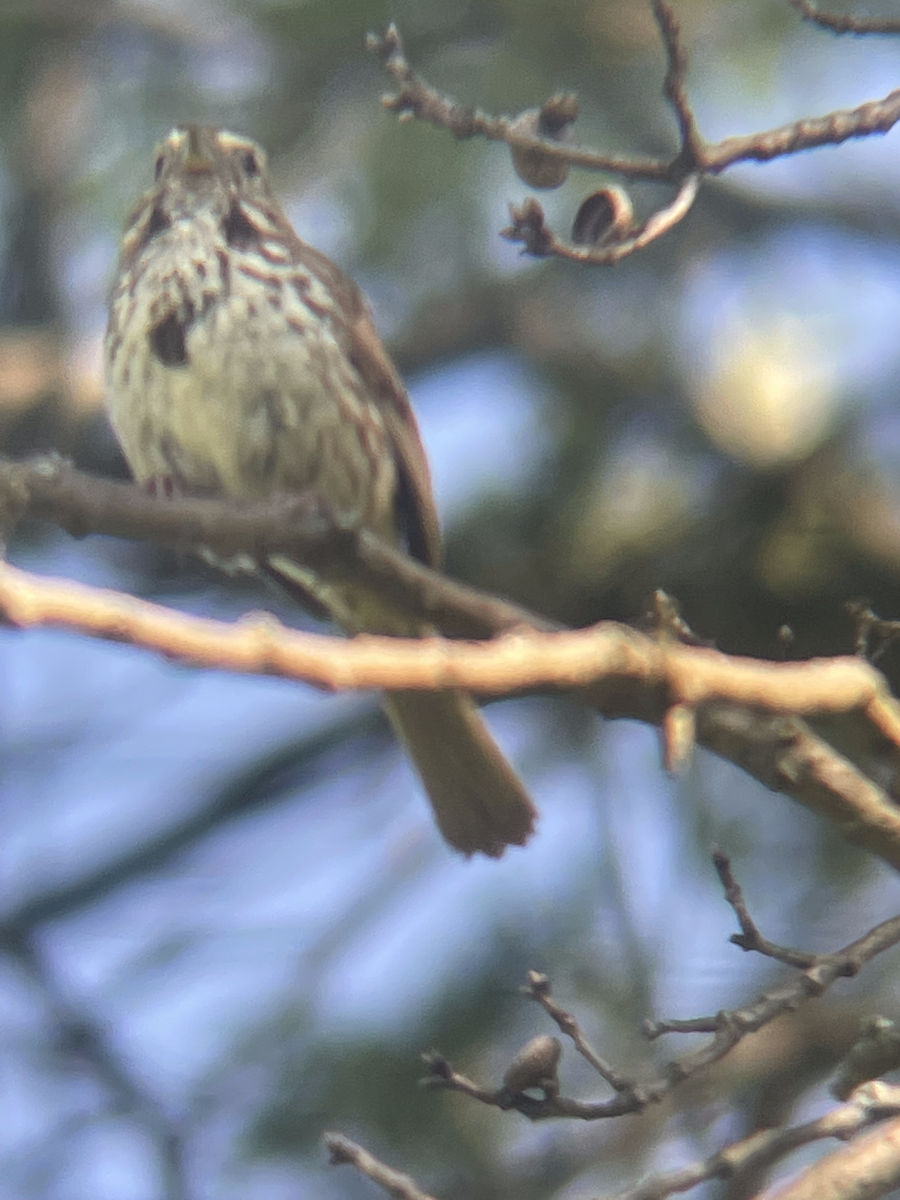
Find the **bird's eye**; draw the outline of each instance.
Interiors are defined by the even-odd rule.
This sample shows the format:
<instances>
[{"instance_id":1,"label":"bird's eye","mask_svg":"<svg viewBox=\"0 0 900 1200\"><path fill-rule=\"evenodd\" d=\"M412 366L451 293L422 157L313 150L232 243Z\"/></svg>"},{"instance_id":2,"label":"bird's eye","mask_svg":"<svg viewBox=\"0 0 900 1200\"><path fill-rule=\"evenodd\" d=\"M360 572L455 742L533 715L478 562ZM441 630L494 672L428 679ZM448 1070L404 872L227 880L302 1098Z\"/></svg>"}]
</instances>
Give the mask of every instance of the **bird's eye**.
<instances>
[{"instance_id":1,"label":"bird's eye","mask_svg":"<svg viewBox=\"0 0 900 1200\"><path fill-rule=\"evenodd\" d=\"M161 153L156 160L155 167L155 177L158 181L162 173L165 162L165 157Z\"/></svg>"},{"instance_id":2,"label":"bird's eye","mask_svg":"<svg viewBox=\"0 0 900 1200\"><path fill-rule=\"evenodd\" d=\"M253 177L260 174L260 165L256 155L253 151L245 151L241 158L241 164L246 175Z\"/></svg>"}]
</instances>

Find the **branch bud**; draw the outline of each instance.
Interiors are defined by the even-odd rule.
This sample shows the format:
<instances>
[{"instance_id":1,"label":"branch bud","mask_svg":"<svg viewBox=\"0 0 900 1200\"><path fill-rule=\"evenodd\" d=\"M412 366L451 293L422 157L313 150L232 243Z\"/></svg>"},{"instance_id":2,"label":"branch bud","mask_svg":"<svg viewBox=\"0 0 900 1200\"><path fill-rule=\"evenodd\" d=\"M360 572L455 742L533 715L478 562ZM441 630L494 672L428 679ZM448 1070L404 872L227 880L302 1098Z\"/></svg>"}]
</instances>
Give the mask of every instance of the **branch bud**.
<instances>
[{"instance_id":1,"label":"branch bud","mask_svg":"<svg viewBox=\"0 0 900 1200\"><path fill-rule=\"evenodd\" d=\"M511 132L520 136L563 142L568 140L569 128L578 115L579 107L577 98L569 93L560 93L553 96L539 109L525 110L510 125ZM512 145L511 150L514 168L521 179L532 187L550 189L559 187L566 181L569 171L569 164L540 150Z\"/></svg>"}]
</instances>

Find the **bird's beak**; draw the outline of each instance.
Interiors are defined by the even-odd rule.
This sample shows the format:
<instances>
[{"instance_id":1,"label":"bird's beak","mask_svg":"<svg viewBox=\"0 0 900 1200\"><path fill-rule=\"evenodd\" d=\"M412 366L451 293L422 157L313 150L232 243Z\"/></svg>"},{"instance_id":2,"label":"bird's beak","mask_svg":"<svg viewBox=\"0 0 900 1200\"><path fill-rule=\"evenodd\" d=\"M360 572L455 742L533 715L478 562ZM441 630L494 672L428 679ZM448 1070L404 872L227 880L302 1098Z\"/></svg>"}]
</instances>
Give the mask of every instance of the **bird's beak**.
<instances>
[{"instance_id":1,"label":"bird's beak","mask_svg":"<svg viewBox=\"0 0 900 1200\"><path fill-rule=\"evenodd\" d=\"M201 128L196 125L190 125L186 127L187 139L187 148L183 163L184 170L189 173L199 175L212 173L214 166L213 158L203 144Z\"/></svg>"}]
</instances>

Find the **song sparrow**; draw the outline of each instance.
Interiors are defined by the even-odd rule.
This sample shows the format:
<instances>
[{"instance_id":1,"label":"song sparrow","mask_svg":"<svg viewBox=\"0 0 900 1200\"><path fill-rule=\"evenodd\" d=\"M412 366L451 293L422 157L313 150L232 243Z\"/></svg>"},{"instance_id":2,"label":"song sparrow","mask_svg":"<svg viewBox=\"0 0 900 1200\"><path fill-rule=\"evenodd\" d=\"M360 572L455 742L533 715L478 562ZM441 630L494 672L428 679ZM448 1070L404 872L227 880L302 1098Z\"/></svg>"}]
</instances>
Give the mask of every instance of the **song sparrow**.
<instances>
[{"instance_id":1,"label":"song sparrow","mask_svg":"<svg viewBox=\"0 0 900 1200\"><path fill-rule=\"evenodd\" d=\"M113 290L106 343L107 401L112 423L137 480L197 494L259 499L275 493L313 491L334 508L433 565L440 561L440 536L427 463L405 387L376 334L365 299L356 284L325 256L300 240L271 190L264 153L252 141L210 127L190 125L174 130L156 151L155 183L136 206L124 235L118 279ZM507 844L524 844L532 831L535 810L521 783L492 740L471 698L457 691L392 693L385 708L419 770L446 841L465 854L501 855ZM301 565L277 556L261 566L323 605L346 630L417 636L426 631L347 588L327 587Z\"/></svg>"}]
</instances>

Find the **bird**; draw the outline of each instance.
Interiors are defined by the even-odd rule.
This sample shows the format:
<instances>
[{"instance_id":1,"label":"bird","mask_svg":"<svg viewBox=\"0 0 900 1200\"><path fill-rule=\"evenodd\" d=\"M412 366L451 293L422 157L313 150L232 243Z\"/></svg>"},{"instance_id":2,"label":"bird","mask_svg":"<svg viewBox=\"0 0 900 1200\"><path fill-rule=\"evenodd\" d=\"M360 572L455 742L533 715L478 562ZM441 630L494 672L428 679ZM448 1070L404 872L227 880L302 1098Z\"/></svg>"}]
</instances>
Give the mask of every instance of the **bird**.
<instances>
[{"instance_id":1,"label":"bird","mask_svg":"<svg viewBox=\"0 0 900 1200\"><path fill-rule=\"evenodd\" d=\"M323 253L301 240L272 189L265 152L252 140L210 125L188 124L174 128L155 150L153 180L127 219L111 300L105 344L106 402L111 424L136 481L158 492L249 500L308 494L319 496L341 519L357 523L431 567L441 567L441 537L429 467L407 390L376 331L367 300L358 285ZM509 845L525 845L534 830L536 809L523 783L488 731L477 705L466 692L393 691L382 699L389 719L417 769L445 842L464 855L501 856ZM432 630L350 584L328 584L303 564L274 553L257 567L308 605L321 608L351 636L364 632L406 637L427 636Z\"/></svg>"}]
</instances>

